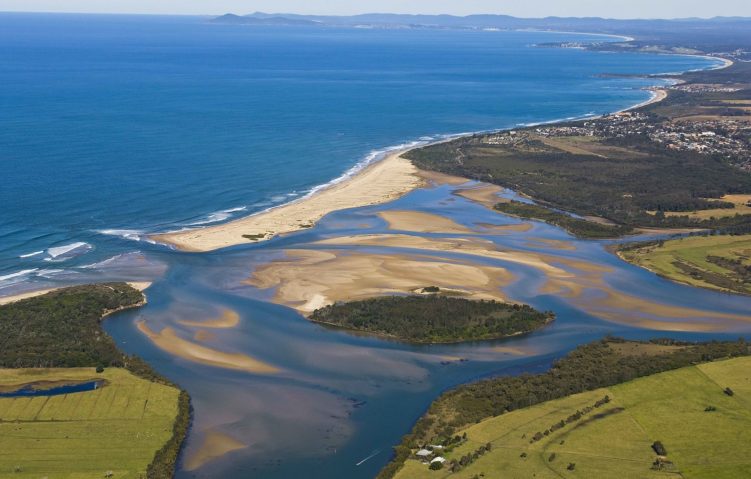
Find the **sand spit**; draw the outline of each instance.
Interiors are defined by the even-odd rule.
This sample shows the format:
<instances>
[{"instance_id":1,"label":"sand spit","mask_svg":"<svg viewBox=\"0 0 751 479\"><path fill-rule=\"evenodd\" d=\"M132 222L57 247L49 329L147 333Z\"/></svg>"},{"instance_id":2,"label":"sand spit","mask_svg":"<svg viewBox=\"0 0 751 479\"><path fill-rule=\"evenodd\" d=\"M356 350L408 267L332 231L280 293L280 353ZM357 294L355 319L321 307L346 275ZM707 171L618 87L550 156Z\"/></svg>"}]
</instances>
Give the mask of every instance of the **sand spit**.
<instances>
[{"instance_id":1,"label":"sand spit","mask_svg":"<svg viewBox=\"0 0 751 479\"><path fill-rule=\"evenodd\" d=\"M487 223L479 223L476 225L482 229L481 234L506 234L522 232L521 233L527 232L534 228L534 223L527 221L521 223L505 225L499 225Z\"/></svg>"},{"instance_id":2,"label":"sand spit","mask_svg":"<svg viewBox=\"0 0 751 479\"><path fill-rule=\"evenodd\" d=\"M419 170L419 176L428 182L434 185L443 185L443 184L455 186L461 186L473 180L468 179L468 178L451 175L435 171L423 170Z\"/></svg>"},{"instance_id":3,"label":"sand spit","mask_svg":"<svg viewBox=\"0 0 751 479\"><path fill-rule=\"evenodd\" d=\"M390 229L395 230L426 233L465 234L469 235L478 234L473 230L442 216L423 212L413 211L385 211L377 214L386 221Z\"/></svg>"},{"instance_id":4,"label":"sand spit","mask_svg":"<svg viewBox=\"0 0 751 479\"><path fill-rule=\"evenodd\" d=\"M604 285L600 275L590 271L590 274L579 275L573 280L549 278L539 293L568 297L572 305L594 316L607 321L661 331L707 332L720 331L751 321L751 316L735 314L721 313L689 307L672 305L619 292Z\"/></svg>"},{"instance_id":5,"label":"sand spit","mask_svg":"<svg viewBox=\"0 0 751 479\"><path fill-rule=\"evenodd\" d=\"M496 204L510 202L510 200L503 198L498 195L504 191L503 187L487 183L479 183L479 184L466 188L458 189L455 194L480 204L490 209L494 209Z\"/></svg>"},{"instance_id":6,"label":"sand spit","mask_svg":"<svg viewBox=\"0 0 751 479\"><path fill-rule=\"evenodd\" d=\"M138 321L137 326L138 330L149 338L159 348L175 356L191 361L207 365L259 374L271 374L279 372L278 368L241 353L229 353L209 348L182 338L170 327L166 327L159 332L152 331L145 321Z\"/></svg>"},{"instance_id":7,"label":"sand spit","mask_svg":"<svg viewBox=\"0 0 751 479\"><path fill-rule=\"evenodd\" d=\"M240 322L240 315L236 312L225 308L219 317L203 321L181 320L176 321L181 325L199 328L216 329L230 329L236 327Z\"/></svg>"},{"instance_id":8,"label":"sand spit","mask_svg":"<svg viewBox=\"0 0 751 479\"><path fill-rule=\"evenodd\" d=\"M169 244L183 251L200 252L210 251L235 245L267 240L281 234L297 231L311 227L324 216L334 211L385 203L393 200L425 184L425 180L418 175L418 170L409 160L402 158L403 151L391 154L384 159L367 167L352 177L300 200L225 224L186 231L151 236L156 241Z\"/></svg>"},{"instance_id":9,"label":"sand spit","mask_svg":"<svg viewBox=\"0 0 751 479\"><path fill-rule=\"evenodd\" d=\"M0 306L39 296L71 286L62 286L55 288L51 288L33 291L21 293L14 295L4 297L0 297ZM152 282L128 282L127 284L136 289L143 292L146 289L151 286Z\"/></svg>"},{"instance_id":10,"label":"sand spit","mask_svg":"<svg viewBox=\"0 0 751 479\"><path fill-rule=\"evenodd\" d=\"M499 287L510 284L514 277L504 268L480 265L471 262L418 254L371 254L352 252L312 250L287 250L285 259L277 260L257 268L246 283L262 289L276 288L273 301L296 309L303 314L308 314L321 307L343 300L359 300L389 294L408 294L417 289L433 285L443 288L467 291L466 297L473 299L493 299L501 301L506 300Z\"/></svg>"},{"instance_id":11,"label":"sand spit","mask_svg":"<svg viewBox=\"0 0 751 479\"><path fill-rule=\"evenodd\" d=\"M457 253L500 260L535 268L547 274L562 278L574 277L572 274L559 267L553 265L551 261L539 254L515 250L504 251L498 250L495 244L491 241L477 238L425 238L416 236L393 234L374 234L370 235L346 236L319 241L315 244L328 245L371 246L411 248L423 251Z\"/></svg>"},{"instance_id":12,"label":"sand spit","mask_svg":"<svg viewBox=\"0 0 751 479\"><path fill-rule=\"evenodd\" d=\"M206 432L200 447L197 452L186 458L184 466L186 471L193 471L202 467L206 464L233 451L244 449L249 446L228 435L217 431L212 430Z\"/></svg>"}]
</instances>

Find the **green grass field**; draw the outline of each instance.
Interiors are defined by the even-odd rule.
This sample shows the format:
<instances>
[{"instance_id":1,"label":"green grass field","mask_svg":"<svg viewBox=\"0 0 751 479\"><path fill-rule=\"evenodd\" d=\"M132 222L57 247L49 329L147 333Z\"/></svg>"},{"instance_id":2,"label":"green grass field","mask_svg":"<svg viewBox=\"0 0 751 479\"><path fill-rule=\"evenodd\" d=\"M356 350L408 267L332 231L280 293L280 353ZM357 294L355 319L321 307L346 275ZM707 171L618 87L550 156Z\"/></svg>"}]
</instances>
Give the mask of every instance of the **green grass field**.
<instances>
[{"instance_id":1,"label":"green grass field","mask_svg":"<svg viewBox=\"0 0 751 479\"><path fill-rule=\"evenodd\" d=\"M0 369L0 387L6 390L15 386L40 381L84 381L104 378L108 383L97 390L50 397L18 398L0 398L0 478L103 478L111 470L113 478L141 478L157 452L172 436L173 424L178 411L178 389L138 378L124 369L110 368L99 374L92 368L70 368L66 369Z\"/></svg>"},{"instance_id":2,"label":"green grass field","mask_svg":"<svg viewBox=\"0 0 751 479\"><path fill-rule=\"evenodd\" d=\"M652 245L620 252L621 256L628 261L651 270L670 279L696 286L747 293L751 293L751 277L748 273L751 268L751 235L741 235L737 236L711 236L693 237L667 241L662 246ZM737 262L737 269L746 269L745 275L708 260L711 256Z\"/></svg>"},{"instance_id":3,"label":"green grass field","mask_svg":"<svg viewBox=\"0 0 751 479\"><path fill-rule=\"evenodd\" d=\"M402 479L474 478L479 477L512 479L519 478L647 479L652 478L723 479L751 477L751 357L744 357L680 369L639 379L616 386L566 397L485 420L466 429L467 441L446 455L447 460L458 459L487 443L493 448L453 475L447 469L432 471L417 460L408 460L396 477ZM559 421L603 398L607 394L611 401L530 445L530 438ZM667 460L673 463L662 470L651 469L657 456L651 447L654 441L661 441L667 450ZM725 387L733 389L734 396L724 394ZM716 411L704 411L711 405Z\"/></svg>"}]
</instances>

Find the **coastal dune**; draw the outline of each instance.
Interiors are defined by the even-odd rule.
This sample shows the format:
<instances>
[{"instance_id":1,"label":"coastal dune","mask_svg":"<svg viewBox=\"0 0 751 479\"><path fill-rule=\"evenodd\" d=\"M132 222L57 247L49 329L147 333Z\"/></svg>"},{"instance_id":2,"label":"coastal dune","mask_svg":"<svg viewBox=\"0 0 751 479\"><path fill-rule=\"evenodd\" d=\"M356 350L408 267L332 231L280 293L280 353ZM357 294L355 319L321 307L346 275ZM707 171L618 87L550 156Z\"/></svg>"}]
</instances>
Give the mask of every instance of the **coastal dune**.
<instances>
[{"instance_id":1,"label":"coastal dune","mask_svg":"<svg viewBox=\"0 0 751 479\"><path fill-rule=\"evenodd\" d=\"M334 211L385 203L393 200L425 184L425 180L419 174L419 170L408 160L402 157L404 150L390 154L382 160L368 166L350 178L313 194L308 197L254 215L216 226L150 236L155 241L168 244L182 251L197 252L205 252L241 244L246 244L270 239L278 235L297 231L311 227L326 215Z\"/></svg>"}]
</instances>

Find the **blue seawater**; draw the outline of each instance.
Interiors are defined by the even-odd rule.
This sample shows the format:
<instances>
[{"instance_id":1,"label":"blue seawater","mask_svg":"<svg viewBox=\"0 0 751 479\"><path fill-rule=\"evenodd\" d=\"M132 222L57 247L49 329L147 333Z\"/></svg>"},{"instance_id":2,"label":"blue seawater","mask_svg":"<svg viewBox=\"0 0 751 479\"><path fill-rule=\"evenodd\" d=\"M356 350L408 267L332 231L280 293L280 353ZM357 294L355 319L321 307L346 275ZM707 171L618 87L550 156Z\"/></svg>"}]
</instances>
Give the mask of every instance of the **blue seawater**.
<instances>
[{"instance_id":1,"label":"blue seawater","mask_svg":"<svg viewBox=\"0 0 751 479\"><path fill-rule=\"evenodd\" d=\"M603 38L565 33L354 29L301 27L252 27L213 24L203 17L1 14L0 23L0 293L29 282L72 281L80 268L138 249L146 234L219 222L286 202L338 177L376 152L390 146L454 134L612 112L644 101L650 95L641 89L657 80L609 77L603 74L649 74L711 67L714 60L696 57L594 52L534 47L536 43Z\"/></svg>"}]
</instances>

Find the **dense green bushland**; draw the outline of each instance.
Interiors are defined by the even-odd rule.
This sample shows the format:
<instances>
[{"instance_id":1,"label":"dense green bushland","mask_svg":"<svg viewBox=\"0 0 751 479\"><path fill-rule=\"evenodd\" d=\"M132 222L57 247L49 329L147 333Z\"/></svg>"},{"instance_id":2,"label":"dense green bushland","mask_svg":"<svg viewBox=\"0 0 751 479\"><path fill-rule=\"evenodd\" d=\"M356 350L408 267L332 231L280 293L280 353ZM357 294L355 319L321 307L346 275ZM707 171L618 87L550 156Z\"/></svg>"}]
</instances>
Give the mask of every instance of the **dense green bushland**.
<instances>
[{"instance_id":1,"label":"dense green bushland","mask_svg":"<svg viewBox=\"0 0 751 479\"><path fill-rule=\"evenodd\" d=\"M104 314L120 309L139 306L144 300L141 292L123 283L109 283L96 285L67 288L0 307L0 368L34 368L104 366L124 366L129 360L117 348L114 342L99 326Z\"/></svg>"},{"instance_id":2,"label":"dense green bushland","mask_svg":"<svg viewBox=\"0 0 751 479\"><path fill-rule=\"evenodd\" d=\"M632 137L602 141L607 145L619 148L616 153L605 157L570 153L545 146L537 148L523 149L502 145L485 145L481 136L463 138L410 151L407 155L418 167L466 177L514 189L535 198L543 205L579 214L601 216L624 226L704 227L741 233L751 230L751 214L699 221L684 217L663 217L646 213L651 210L674 211L687 211L718 206L702 198L718 198L725 194L751 192L751 175L732 166L723 159L689 152L674 152L657 148L646 138ZM624 155L623 147L635 151L634 155Z\"/></svg>"},{"instance_id":3,"label":"dense green bushland","mask_svg":"<svg viewBox=\"0 0 751 479\"><path fill-rule=\"evenodd\" d=\"M543 326L553 319L553 314L540 312L526 305L508 304L495 301L476 301L460 298L435 295L423 296L392 296L335 304L316 310L309 318L314 321L360 331L389 336L416 343L441 343L501 338L533 331Z\"/></svg>"}]
</instances>

